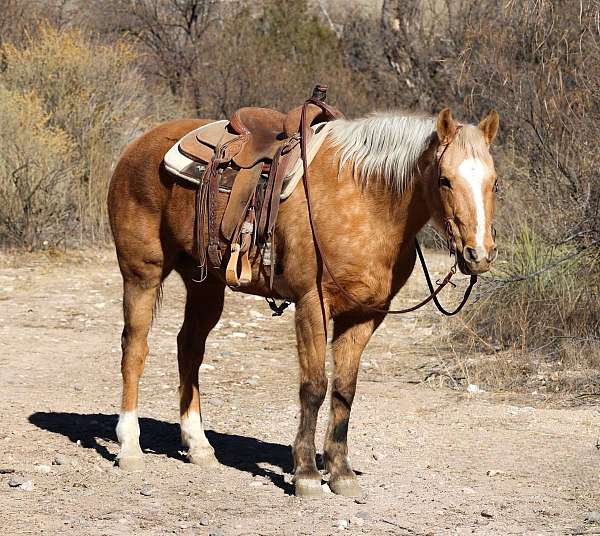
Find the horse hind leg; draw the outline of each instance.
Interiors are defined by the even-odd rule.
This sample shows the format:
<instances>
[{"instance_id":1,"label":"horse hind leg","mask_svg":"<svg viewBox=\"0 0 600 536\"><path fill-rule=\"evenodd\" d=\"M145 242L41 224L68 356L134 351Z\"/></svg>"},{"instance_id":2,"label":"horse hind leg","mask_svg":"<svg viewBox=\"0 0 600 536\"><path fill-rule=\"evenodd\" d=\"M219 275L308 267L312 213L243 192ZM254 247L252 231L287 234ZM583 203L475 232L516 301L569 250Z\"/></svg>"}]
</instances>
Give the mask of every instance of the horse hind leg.
<instances>
[{"instance_id":1,"label":"horse hind leg","mask_svg":"<svg viewBox=\"0 0 600 536\"><path fill-rule=\"evenodd\" d=\"M325 466L330 475L329 486L334 493L345 496L360 496L360 488L356 475L352 469L348 455L347 437L351 407L355 394L360 357L363 350L377 325L381 322L382 318L359 322L353 321L335 320L333 342L334 375L332 385L330 413L324 448L324 454Z\"/></svg>"},{"instance_id":2,"label":"horse hind leg","mask_svg":"<svg viewBox=\"0 0 600 536\"><path fill-rule=\"evenodd\" d=\"M187 289L187 293L184 322L177 338L178 346L178 361L180 381L179 393L180 399L181 439L186 449L189 462L208 468L218 466L217 460L204 432L201 410L199 386L199 370L204 358L206 338L221 316L224 300L224 285L218 280L210 276L200 284L182 274Z\"/></svg>"},{"instance_id":3,"label":"horse hind leg","mask_svg":"<svg viewBox=\"0 0 600 536\"><path fill-rule=\"evenodd\" d=\"M155 264L146 264L134 271L127 267L122 270L124 282L123 302L124 324L122 335L122 354L121 369L123 384L121 410L116 432L120 447L117 457L117 462L120 468L127 471L141 470L143 466L142 453L139 442L140 432L137 413L139 382L148 352L147 338L152 321L153 313L163 276L162 267Z\"/></svg>"}]
</instances>

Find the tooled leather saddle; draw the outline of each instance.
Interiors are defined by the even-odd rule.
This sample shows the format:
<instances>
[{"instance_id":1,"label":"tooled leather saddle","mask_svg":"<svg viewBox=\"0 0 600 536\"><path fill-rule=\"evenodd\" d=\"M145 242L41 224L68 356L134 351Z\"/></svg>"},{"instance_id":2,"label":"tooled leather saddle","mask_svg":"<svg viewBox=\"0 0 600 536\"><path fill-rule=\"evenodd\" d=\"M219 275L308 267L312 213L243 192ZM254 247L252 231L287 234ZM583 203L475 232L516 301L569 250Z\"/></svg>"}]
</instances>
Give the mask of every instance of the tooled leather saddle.
<instances>
[{"instance_id":1,"label":"tooled leather saddle","mask_svg":"<svg viewBox=\"0 0 600 536\"><path fill-rule=\"evenodd\" d=\"M197 163L194 181L197 185L195 212L195 248L201 280L205 278L209 268L219 270L225 269L225 282L234 289L247 285L253 280L249 255L251 247L256 246L260 252L262 264L270 269L270 284L273 285L275 248L274 233L285 178L290 176L292 169L301 169L301 138L310 144L310 139L319 133L312 126L343 117L339 111L325 103L327 87L318 85L305 104L286 114L271 109L248 107L237 110L229 120L212 123L189 134L180 141L178 147L180 153ZM218 221L216 204L218 192L229 194L222 218ZM301 123L302 108L306 116Z\"/></svg>"}]
</instances>

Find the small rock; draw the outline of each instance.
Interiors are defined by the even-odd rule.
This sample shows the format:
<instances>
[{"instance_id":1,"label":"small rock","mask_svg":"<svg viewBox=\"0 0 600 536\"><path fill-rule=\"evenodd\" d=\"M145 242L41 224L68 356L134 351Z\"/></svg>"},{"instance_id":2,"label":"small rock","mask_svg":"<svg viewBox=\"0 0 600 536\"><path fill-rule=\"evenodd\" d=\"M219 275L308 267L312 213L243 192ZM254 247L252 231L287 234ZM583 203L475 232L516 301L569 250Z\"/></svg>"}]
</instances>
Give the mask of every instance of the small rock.
<instances>
[{"instance_id":1,"label":"small rock","mask_svg":"<svg viewBox=\"0 0 600 536\"><path fill-rule=\"evenodd\" d=\"M52 465L65 465L69 464L69 458L61 454L57 454L54 459L52 463Z\"/></svg>"},{"instance_id":2,"label":"small rock","mask_svg":"<svg viewBox=\"0 0 600 536\"><path fill-rule=\"evenodd\" d=\"M40 464L35 466L36 471L42 473L50 473L51 471L51 467L48 465L42 464Z\"/></svg>"},{"instance_id":3,"label":"small rock","mask_svg":"<svg viewBox=\"0 0 600 536\"><path fill-rule=\"evenodd\" d=\"M26 482L26 479L22 477L16 476L18 477L14 477L9 480L8 484L10 487L15 488L19 487Z\"/></svg>"},{"instance_id":4,"label":"small rock","mask_svg":"<svg viewBox=\"0 0 600 536\"><path fill-rule=\"evenodd\" d=\"M357 497L359 498L355 498L354 501L357 504L362 504L360 505L367 504L367 502L366 498L362 497Z\"/></svg>"},{"instance_id":5,"label":"small rock","mask_svg":"<svg viewBox=\"0 0 600 536\"><path fill-rule=\"evenodd\" d=\"M212 398L208 399L208 403L215 406L219 407L224 405L225 403L226 402L222 399L217 397Z\"/></svg>"},{"instance_id":6,"label":"small rock","mask_svg":"<svg viewBox=\"0 0 600 536\"><path fill-rule=\"evenodd\" d=\"M246 380L246 384L253 386L257 385L259 383L257 378L250 378Z\"/></svg>"},{"instance_id":7,"label":"small rock","mask_svg":"<svg viewBox=\"0 0 600 536\"><path fill-rule=\"evenodd\" d=\"M219 529L210 529L209 534L209 536L224 536L222 531Z\"/></svg>"},{"instance_id":8,"label":"small rock","mask_svg":"<svg viewBox=\"0 0 600 536\"><path fill-rule=\"evenodd\" d=\"M146 496L148 497L152 496L152 491L149 487L145 486L140 489L140 493L142 496Z\"/></svg>"},{"instance_id":9,"label":"small rock","mask_svg":"<svg viewBox=\"0 0 600 536\"><path fill-rule=\"evenodd\" d=\"M201 526L208 526L209 524L209 518L206 514L204 517L203 515L199 522Z\"/></svg>"},{"instance_id":10,"label":"small rock","mask_svg":"<svg viewBox=\"0 0 600 536\"><path fill-rule=\"evenodd\" d=\"M364 511L360 511L355 514L355 517L360 518L364 521L368 521L370 518L370 516L368 512ZM356 500L355 498L355 502L358 502L357 498ZM364 502L362 503L358 503L360 504L364 504Z\"/></svg>"},{"instance_id":11,"label":"small rock","mask_svg":"<svg viewBox=\"0 0 600 536\"><path fill-rule=\"evenodd\" d=\"M467 392L468 392L472 394L484 393L485 391L479 388L479 386L475 384L469 384L467 387Z\"/></svg>"},{"instance_id":12,"label":"small rock","mask_svg":"<svg viewBox=\"0 0 600 536\"><path fill-rule=\"evenodd\" d=\"M11 468L0 468L0 474L10 474L15 473L15 470Z\"/></svg>"},{"instance_id":13,"label":"small rock","mask_svg":"<svg viewBox=\"0 0 600 536\"><path fill-rule=\"evenodd\" d=\"M486 511L482 511L481 514L482 517L489 519L493 518L493 514L490 513Z\"/></svg>"},{"instance_id":14,"label":"small rock","mask_svg":"<svg viewBox=\"0 0 600 536\"><path fill-rule=\"evenodd\" d=\"M247 337L247 334L243 332L232 332L230 335L230 337L239 338L243 338Z\"/></svg>"},{"instance_id":15,"label":"small rock","mask_svg":"<svg viewBox=\"0 0 600 536\"><path fill-rule=\"evenodd\" d=\"M34 487L34 483L32 481L28 480L19 486L19 488L25 491L33 491Z\"/></svg>"},{"instance_id":16,"label":"small rock","mask_svg":"<svg viewBox=\"0 0 600 536\"><path fill-rule=\"evenodd\" d=\"M486 474L488 475L486 476L493 477L498 476L506 474L504 471L498 470L488 470Z\"/></svg>"},{"instance_id":17,"label":"small rock","mask_svg":"<svg viewBox=\"0 0 600 536\"><path fill-rule=\"evenodd\" d=\"M345 519L340 519L335 521L334 526L339 529L343 530L347 528L348 526L348 521Z\"/></svg>"},{"instance_id":18,"label":"small rock","mask_svg":"<svg viewBox=\"0 0 600 536\"><path fill-rule=\"evenodd\" d=\"M600 524L600 511L592 511L586 516L585 521L588 523L596 523Z\"/></svg>"},{"instance_id":19,"label":"small rock","mask_svg":"<svg viewBox=\"0 0 600 536\"><path fill-rule=\"evenodd\" d=\"M466 494L471 494L471 495L476 493L476 492L473 488L469 487L463 487L461 491Z\"/></svg>"}]
</instances>

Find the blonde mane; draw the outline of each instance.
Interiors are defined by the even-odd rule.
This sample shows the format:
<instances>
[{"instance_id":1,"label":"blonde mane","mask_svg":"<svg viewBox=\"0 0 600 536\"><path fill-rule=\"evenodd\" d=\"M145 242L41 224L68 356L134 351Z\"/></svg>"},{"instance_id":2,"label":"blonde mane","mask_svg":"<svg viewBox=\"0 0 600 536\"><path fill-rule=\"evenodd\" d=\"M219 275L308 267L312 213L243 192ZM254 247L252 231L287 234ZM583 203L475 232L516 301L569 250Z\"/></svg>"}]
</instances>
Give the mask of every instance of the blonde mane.
<instances>
[{"instance_id":1,"label":"blonde mane","mask_svg":"<svg viewBox=\"0 0 600 536\"><path fill-rule=\"evenodd\" d=\"M378 112L365 117L353 120L340 119L333 123L330 135L334 145L338 146L340 158L339 164L340 170L348 163L351 167L352 171L363 184L367 185L373 179L383 180L392 190L401 193L409 186L415 175L418 160L436 137L436 118L424 115L416 115L386 112ZM476 157L489 155L487 147L479 129L471 125L465 125L458 133L454 141L467 153Z\"/></svg>"}]
</instances>

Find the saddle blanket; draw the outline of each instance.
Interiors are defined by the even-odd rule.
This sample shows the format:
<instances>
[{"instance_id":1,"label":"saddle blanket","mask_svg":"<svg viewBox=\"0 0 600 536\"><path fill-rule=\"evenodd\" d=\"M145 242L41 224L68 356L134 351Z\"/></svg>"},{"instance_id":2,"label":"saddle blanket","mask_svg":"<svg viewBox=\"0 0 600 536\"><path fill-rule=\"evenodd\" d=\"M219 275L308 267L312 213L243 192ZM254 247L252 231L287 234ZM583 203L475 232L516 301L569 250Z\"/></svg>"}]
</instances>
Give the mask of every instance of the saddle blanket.
<instances>
[{"instance_id":1,"label":"saddle blanket","mask_svg":"<svg viewBox=\"0 0 600 536\"><path fill-rule=\"evenodd\" d=\"M204 169L204 165L191 159L186 156L179 150L180 140L171 147L163 159L165 167L169 172L187 181L197 185ZM316 155L332 126L331 122L320 123L311 127L314 133L310 138L307 148L307 162L309 165ZM280 198L284 200L290 196L302 178L303 174L303 167L301 158L298 158L288 174L283 178L283 185ZM229 122L228 120L222 120L202 126L192 132L199 133L206 127L220 123L225 128Z\"/></svg>"}]
</instances>

